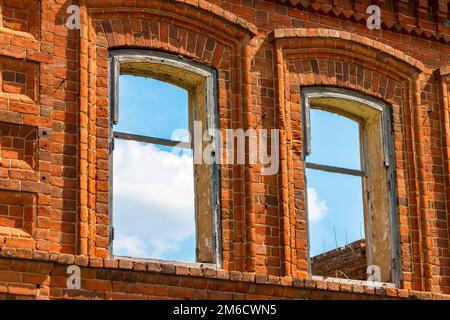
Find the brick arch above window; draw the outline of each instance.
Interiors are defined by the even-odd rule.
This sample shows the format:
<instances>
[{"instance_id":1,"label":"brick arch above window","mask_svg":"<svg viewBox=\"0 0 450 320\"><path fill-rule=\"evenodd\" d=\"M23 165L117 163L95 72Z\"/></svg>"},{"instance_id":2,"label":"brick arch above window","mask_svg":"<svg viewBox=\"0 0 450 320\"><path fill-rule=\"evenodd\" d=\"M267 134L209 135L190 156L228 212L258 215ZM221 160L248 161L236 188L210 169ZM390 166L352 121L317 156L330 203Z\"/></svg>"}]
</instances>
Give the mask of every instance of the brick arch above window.
<instances>
[{"instance_id":1,"label":"brick arch above window","mask_svg":"<svg viewBox=\"0 0 450 320\"><path fill-rule=\"evenodd\" d=\"M131 15L126 14L113 19L100 19L96 20L96 37L100 50L97 55L103 57L105 48L111 49L130 48L151 49L179 55L196 60L214 67L219 67L221 63L225 64L225 59L229 59L230 52L238 53L238 48L234 42L210 34L197 32L186 27L160 20L135 19Z\"/></svg>"},{"instance_id":2,"label":"brick arch above window","mask_svg":"<svg viewBox=\"0 0 450 320\"><path fill-rule=\"evenodd\" d=\"M305 51L311 54L316 53L323 55L327 54L334 58L354 58L353 63L368 66L386 73L395 75L400 79L405 80L411 78L420 73L431 74L432 70L419 61L390 46L367 37L344 31L325 29L294 28L290 29L275 29L270 36L272 41L275 43L276 49L281 50L288 56L292 50L298 53Z\"/></svg>"},{"instance_id":3,"label":"brick arch above window","mask_svg":"<svg viewBox=\"0 0 450 320\"><path fill-rule=\"evenodd\" d=\"M344 59L340 57L333 58L319 55L313 56L308 55L295 57L286 61L286 70L290 77L289 81L294 84L298 84L299 88L291 91L294 96L290 96L296 101L298 101L298 91L301 86L309 86L316 85L337 87L347 89L380 99L396 107L400 107L402 99L402 91L405 86L403 82L390 75L385 74L360 64L355 63L354 59Z\"/></svg>"},{"instance_id":4,"label":"brick arch above window","mask_svg":"<svg viewBox=\"0 0 450 320\"><path fill-rule=\"evenodd\" d=\"M153 14L163 16L165 21L176 20L184 21L184 25L194 25L206 27L209 29L213 28L216 33L220 32L234 38L242 38L246 36L254 37L257 33L257 29L255 25L229 11L207 1L201 0L191 0L193 1L177 0L143 1L131 1L125 2L119 7L111 0L101 1L93 0L86 1L86 6L89 15L101 12L105 16L110 15L116 17L122 13L131 12L135 12L134 18L148 19L148 16Z\"/></svg>"}]
</instances>

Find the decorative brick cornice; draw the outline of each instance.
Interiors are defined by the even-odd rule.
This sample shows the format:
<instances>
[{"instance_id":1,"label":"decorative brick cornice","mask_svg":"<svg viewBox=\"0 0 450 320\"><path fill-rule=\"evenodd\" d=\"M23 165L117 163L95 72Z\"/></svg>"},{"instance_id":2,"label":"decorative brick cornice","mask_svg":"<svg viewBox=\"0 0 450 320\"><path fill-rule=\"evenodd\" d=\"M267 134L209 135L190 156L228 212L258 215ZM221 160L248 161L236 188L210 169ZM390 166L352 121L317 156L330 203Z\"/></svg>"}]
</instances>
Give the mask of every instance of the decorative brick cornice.
<instances>
[{"instance_id":1,"label":"decorative brick cornice","mask_svg":"<svg viewBox=\"0 0 450 320\"><path fill-rule=\"evenodd\" d=\"M412 0L407 3L395 4L392 10L389 10L385 16L382 16L382 21L381 25L382 29L398 33L415 36L428 40L440 42L446 44L450 44L450 27L445 24L447 16L447 8L443 4L437 4L436 12L432 11L430 7L421 5L417 8L411 8ZM355 4L348 0L348 5L344 8L338 7L330 4L320 3L314 0L276 0L276 2L290 6L296 9L324 15L346 21L349 21L365 25L369 16L366 12L367 7L372 4L369 0L366 4ZM378 0L377 3L382 9L386 2L385 0ZM414 16L407 13L415 11ZM432 20L429 16L433 16Z\"/></svg>"},{"instance_id":2,"label":"decorative brick cornice","mask_svg":"<svg viewBox=\"0 0 450 320\"><path fill-rule=\"evenodd\" d=\"M222 8L216 5L204 0L170 0L180 4L184 4L203 9L204 10L213 15L218 16L232 24L241 28L242 29L247 31L250 35L255 36L257 33L257 27L251 23L229 11Z\"/></svg>"}]
</instances>

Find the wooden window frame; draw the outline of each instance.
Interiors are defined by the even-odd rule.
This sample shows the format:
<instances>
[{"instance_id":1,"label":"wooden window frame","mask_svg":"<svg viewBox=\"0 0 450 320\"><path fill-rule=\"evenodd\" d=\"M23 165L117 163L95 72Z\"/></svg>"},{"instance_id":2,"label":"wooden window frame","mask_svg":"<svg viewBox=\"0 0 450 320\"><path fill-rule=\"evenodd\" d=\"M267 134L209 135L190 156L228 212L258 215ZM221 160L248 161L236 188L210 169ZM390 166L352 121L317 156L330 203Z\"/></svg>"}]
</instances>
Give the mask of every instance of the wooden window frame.
<instances>
[{"instance_id":1,"label":"wooden window frame","mask_svg":"<svg viewBox=\"0 0 450 320\"><path fill-rule=\"evenodd\" d=\"M304 167L305 173L307 168L362 177L363 181L364 216L367 242L368 265L381 265L381 282L394 285L399 288L401 284L401 273L399 244L398 215L395 176L394 147L393 147L391 117L391 108L381 101L352 91L338 88L322 87L309 87L302 90L304 151ZM356 121L360 124L361 166L362 170L350 170L343 168L307 163L306 158L311 152L311 126L310 109L317 109L341 115ZM374 251L381 251L382 245L378 235L384 230L383 225L389 227L389 250L380 256L373 254ZM385 191L374 190L376 185ZM376 152L377 146L381 149L381 154ZM311 273L311 266L309 266L309 275L314 277ZM383 203L380 208L376 201ZM365 142L371 141L370 145ZM385 211L384 215L379 213ZM309 234L309 225L307 229Z\"/></svg>"},{"instance_id":2,"label":"wooden window frame","mask_svg":"<svg viewBox=\"0 0 450 320\"><path fill-rule=\"evenodd\" d=\"M110 199L110 241L109 252L112 256L112 244L114 236L113 223L113 203L112 199L113 181L113 159L112 154L115 138L171 146L193 149L192 143L177 141L145 136L136 135L113 131L113 125L119 123L119 75L133 75L151 78L175 85L187 90L189 103L189 131L194 138L194 121L201 121L205 132L212 132L218 128L217 83L217 73L215 69L176 55L142 49L116 49L109 52L110 123ZM220 166L216 163L211 164L194 164L196 244L196 264L204 265L209 264L219 267L222 265L221 246L220 182ZM218 154L219 143L215 143L214 135L210 135L210 141L203 141L203 147L213 145L212 153Z\"/></svg>"}]
</instances>

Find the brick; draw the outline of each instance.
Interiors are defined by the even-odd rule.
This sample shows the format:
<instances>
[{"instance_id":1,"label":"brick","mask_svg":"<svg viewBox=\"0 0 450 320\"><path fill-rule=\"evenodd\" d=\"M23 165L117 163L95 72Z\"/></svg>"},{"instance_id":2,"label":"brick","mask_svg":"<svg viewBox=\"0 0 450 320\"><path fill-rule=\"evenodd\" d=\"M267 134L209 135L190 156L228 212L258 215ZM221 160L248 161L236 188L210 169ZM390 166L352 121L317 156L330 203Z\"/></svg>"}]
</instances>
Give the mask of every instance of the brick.
<instances>
[{"instance_id":1,"label":"brick","mask_svg":"<svg viewBox=\"0 0 450 320\"><path fill-rule=\"evenodd\" d=\"M133 265L133 270L140 271L145 271L147 270L147 266L145 262L134 262Z\"/></svg>"},{"instance_id":2,"label":"brick","mask_svg":"<svg viewBox=\"0 0 450 320\"><path fill-rule=\"evenodd\" d=\"M234 281L241 281L243 277L242 273L241 272L231 271L230 274L230 279Z\"/></svg>"},{"instance_id":3,"label":"brick","mask_svg":"<svg viewBox=\"0 0 450 320\"><path fill-rule=\"evenodd\" d=\"M104 267L107 268L114 269L118 268L118 261L114 259L105 259L104 262Z\"/></svg>"},{"instance_id":4,"label":"brick","mask_svg":"<svg viewBox=\"0 0 450 320\"><path fill-rule=\"evenodd\" d=\"M20 284L12 284L8 285L8 293L15 295L24 296L36 296L38 292L38 290L35 285Z\"/></svg>"},{"instance_id":5,"label":"brick","mask_svg":"<svg viewBox=\"0 0 450 320\"><path fill-rule=\"evenodd\" d=\"M189 268L186 266L176 266L176 274L179 275L189 275Z\"/></svg>"},{"instance_id":6,"label":"brick","mask_svg":"<svg viewBox=\"0 0 450 320\"><path fill-rule=\"evenodd\" d=\"M293 286L296 287L301 288L305 287L305 280L301 279L298 279L294 278L293 281Z\"/></svg>"},{"instance_id":7,"label":"brick","mask_svg":"<svg viewBox=\"0 0 450 320\"><path fill-rule=\"evenodd\" d=\"M161 269L162 273L170 274L174 274L176 273L176 269L175 265L166 263L164 263L161 265Z\"/></svg>"},{"instance_id":8,"label":"brick","mask_svg":"<svg viewBox=\"0 0 450 320\"><path fill-rule=\"evenodd\" d=\"M101 280L84 280L81 287L87 290L100 291L110 291L111 289L111 284L109 281Z\"/></svg>"},{"instance_id":9,"label":"brick","mask_svg":"<svg viewBox=\"0 0 450 320\"><path fill-rule=\"evenodd\" d=\"M79 265L80 266L88 266L89 264L89 258L85 256L76 256L75 259L75 264ZM105 266L106 268L106 265Z\"/></svg>"},{"instance_id":10,"label":"brick","mask_svg":"<svg viewBox=\"0 0 450 320\"><path fill-rule=\"evenodd\" d=\"M255 274L253 273L244 272L243 275L243 281L248 282L254 282L255 280Z\"/></svg>"},{"instance_id":11,"label":"brick","mask_svg":"<svg viewBox=\"0 0 450 320\"><path fill-rule=\"evenodd\" d=\"M189 275L195 277L199 277L203 275L203 270L201 268L189 267Z\"/></svg>"},{"instance_id":12,"label":"brick","mask_svg":"<svg viewBox=\"0 0 450 320\"><path fill-rule=\"evenodd\" d=\"M308 279L304 281L305 285L306 288L310 288L312 289L316 288L316 281L309 279Z\"/></svg>"},{"instance_id":13,"label":"brick","mask_svg":"<svg viewBox=\"0 0 450 320\"><path fill-rule=\"evenodd\" d=\"M132 269L133 267L133 262L130 260L124 260L122 259L118 261L118 265L119 269Z\"/></svg>"},{"instance_id":14,"label":"brick","mask_svg":"<svg viewBox=\"0 0 450 320\"><path fill-rule=\"evenodd\" d=\"M103 260L99 258L90 258L89 261L89 266L92 267L103 267Z\"/></svg>"},{"instance_id":15,"label":"brick","mask_svg":"<svg viewBox=\"0 0 450 320\"><path fill-rule=\"evenodd\" d=\"M255 278L255 282L258 283L268 283L268 277L264 275L262 275L256 274Z\"/></svg>"},{"instance_id":16,"label":"brick","mask_svg":"<svg viewBox=\"0 0 450 320\"><path fill-rule=\"evenodd\" d=\"M161 272L161 265L160 263L152 262L148 262L147 265L147 270L153 272Z\"/></svg>"},{"instance_id":17,"label":"brick","mask_svg":"<svg viewBox=\"0 0 450 320\"><path fill-rule=\"evenodd\" d=\"M217 276L217 271L215 269L205 268L203 271L203 275L208 278L216 278Z\"/></svg>"}]
</instances>

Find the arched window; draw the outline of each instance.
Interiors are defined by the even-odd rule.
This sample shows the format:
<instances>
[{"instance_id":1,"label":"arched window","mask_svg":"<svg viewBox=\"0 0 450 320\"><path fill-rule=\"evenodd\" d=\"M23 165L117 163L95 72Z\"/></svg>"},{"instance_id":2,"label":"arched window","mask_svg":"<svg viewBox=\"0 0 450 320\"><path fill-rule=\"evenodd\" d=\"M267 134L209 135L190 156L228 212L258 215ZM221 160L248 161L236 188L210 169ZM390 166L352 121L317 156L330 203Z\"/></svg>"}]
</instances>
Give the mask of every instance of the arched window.
<instances>
[{"instance_id":1,"label":"arched window","mask_svg":"<svg viewBox=\"0 0 450 320\"><path fill-rule=\"evenodd\" d=\"M111 142L111 170L112 238L110 251L111 255L195 263L220 263L219 244L219 222L218 171L215 164L195 163L194 132L198 127L202 128L200 134L216 128L215 70L176 56L144 50L115 50L110 52Z\"/></svg>"},{"instance_id":2,"label":"arched window","mask_svg":"<svg viewBox=\"0 0 450 320\"><path fill-rule=\"evenodd\" d=\"M399 281L399 263L394 167L391 142L391 131L389 107L380 101L341 89L325 88L305 88L303 92L304 116L304 128L305 168L307 187L310 270L312 276L391 283Z\"/></svg>"}]
</instances>

